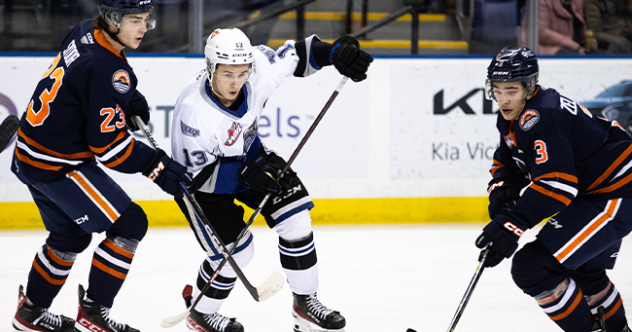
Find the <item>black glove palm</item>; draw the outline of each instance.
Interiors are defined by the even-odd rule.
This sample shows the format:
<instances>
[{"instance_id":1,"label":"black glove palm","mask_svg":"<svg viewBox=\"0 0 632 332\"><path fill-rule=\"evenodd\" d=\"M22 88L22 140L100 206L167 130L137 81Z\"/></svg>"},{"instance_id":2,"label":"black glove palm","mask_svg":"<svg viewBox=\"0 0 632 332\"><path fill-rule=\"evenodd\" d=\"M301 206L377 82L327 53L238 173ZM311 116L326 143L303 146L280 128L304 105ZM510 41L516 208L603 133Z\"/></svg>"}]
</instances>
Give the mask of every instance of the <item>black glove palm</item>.
<instances>
[{"instance_id":1,"label":"black glove palm","mask_svg":"<svg viewBox=\"0 0 632 332\"><path fill-rule=\"evenodd\" d=\"M505 258L511 257L518 247L518 241L526 229L528 229L528 223L519 218L508 209L501 209L493 220L484 228L482 233L476 240L476 246L481 249L491 242L492 244L492 251L490 255L486 260L484 264L485 267L493 267L499 264Z\"/></svg>"},{"instance_id":2,"label":"black glove palm","mask_svg":"<svg viewBox=\"0 0 632 332\"><path fill-rule=\"evenodd\" d=\"M145 97L137 90L135 90L130 101L125 113L126 122L131 131L136 131L140 128L132 120L133 116L139 116L146 126L150 120L149 107Z\"/></svg>"},{"instance_id":3,"label":"black glove palm","mask_svg":"<svg viewBox=\"0 0 632 332\"><path fill-rule=\"evenodd\" d=\"M191 174L186 171L186 168L166 155L165 151L158 149L151 162L145 168L141 173L153 180L162 190L175 197L180 198L183 196L181 190L180 181L185 185L189 193L193 194L197 189L194 184Z\"/></svg>"},{"instance_id":4,"label":"black glove palm","mask_svg":"<svg viewBox=\"0 0 632 332\"><path fill-rule=\"evenodd\" d=\"M359 42L354 38L350 36L345 36L336 40L332 45L330 52L330 61L339 72L341 74L350 78L355 82L359 82L367 78L366 72L373 59L369 54L359 49Z\"/></svg>"}]
</instances>

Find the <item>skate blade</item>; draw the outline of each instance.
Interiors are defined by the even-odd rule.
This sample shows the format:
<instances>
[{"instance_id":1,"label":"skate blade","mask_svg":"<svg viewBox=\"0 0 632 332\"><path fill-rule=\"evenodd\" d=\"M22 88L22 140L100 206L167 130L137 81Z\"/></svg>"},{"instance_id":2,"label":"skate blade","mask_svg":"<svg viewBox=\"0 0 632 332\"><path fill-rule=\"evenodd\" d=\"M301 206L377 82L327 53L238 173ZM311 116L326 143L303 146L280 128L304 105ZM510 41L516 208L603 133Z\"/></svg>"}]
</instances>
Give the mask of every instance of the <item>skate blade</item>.
<instances>
[{"instance_id":1,"label":"skate blade","mask_svg":"<svg viewBox=\"0 0 632 332\"><path fill-rule=\"evenodd\" d=\"M319 326L304 319L299 317L295 312L292 312L293 317L295 318L293 328L293 332L345 332L344 328L340 329L326 329Z\"/></svg>"}]
</instances>

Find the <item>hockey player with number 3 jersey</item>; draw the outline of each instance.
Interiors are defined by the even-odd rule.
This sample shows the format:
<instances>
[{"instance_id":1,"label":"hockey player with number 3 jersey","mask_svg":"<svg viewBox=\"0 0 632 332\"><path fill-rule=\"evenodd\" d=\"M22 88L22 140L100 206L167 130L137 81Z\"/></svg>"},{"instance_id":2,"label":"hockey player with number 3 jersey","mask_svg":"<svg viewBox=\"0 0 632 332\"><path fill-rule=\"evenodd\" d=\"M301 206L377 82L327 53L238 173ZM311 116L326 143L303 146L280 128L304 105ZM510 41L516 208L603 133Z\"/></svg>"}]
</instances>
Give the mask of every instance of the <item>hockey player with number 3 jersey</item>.
<instances>
[{"instance_id":1,"label":"hockey player with number 3 jersey","mask_svg":"<svg viewBox=\"0 0 632 332\"><path fill-rule=\"evenodd\" d=\"M491 267L512 256L518 246L518 241L524 232L550 217L534 241L527 244L513 256L511 272L516 285L533 298L542 309L562 330L577 332L604 331L614 332L629 331L621 296L605 272L614 267L622 240L632 229L632 140L618 123L596 117L580 104L552 89L546 89L537 84L539 71L536 56L527 48L504 48L493 58L487 70L486 94L498 102L499 110L497 126L501 136L500 145L495 154L491 173L493 178L489 184L489 214L492 219L475 242L480 249L491 243L493 250L485 265Z\"/></svg>"},{"instance_id":2,"label":"hockey player with number 3 jersey","mask_svg":"<svg viewBox=\"0 0 632 332\"><path fill-rule=\"evenodd\" d=\"M309 211L313 205L304 185L291 169L278 181L280 174L287 162L264 146L258 135L258 125L266 101L288 76L306 77L315 73L324 66L333 64L339 72L357 82L365 79L371 56L359 49L357 41L350 37L344 37L331 44L323 42L314 35L297 42L288 41L275 52L267 46L252 47L246 35L238 29L217 29L209 36L205 48L206 64L187 85L177 100L173 120L172 152L175 160L186 165L200 190L194 195L220 239L226 244L233 243L244 228L244 209L233 201L237 200L255 209L269 191L274 194L262 211L268 226L278 232L280 259L294 297L295 331L306 332L314 330L342 330L346 323L343 316L321 304L316 296L318 288L318 267ZM225 317L217 312L236 282L236 275L231 266L226 264L186 320L189 327L202 332L237 332L245 330L234 318ZM196 298L215 271L223 257L205 227L195 215L188 201L176 199L208 258L201 264L193 294ZM240 267L246 265L254 255L253 236L248 232L238 244L233 255Z\"/></svg>"},{"instance_id":3,"label":"hockey player with number 3 jersey","mask_svg":"<svg viewBox=\"0 0 632 332\"><path fill-rule=\"evenodd\" d=\"M61 50L39 82L21 120L11 169L28 188L50 235L35 256L28 278L26 292L20 285L18 307L12 326L19 331L84 332L133 332L138 330L113 320L108 313L131 267L137 246L147 232L148 220L142 208L131 200L121 187L98 166L97 162L108 168L125 173L143 173L170 195L179 194L179 180L191 186L193 180L184 167L165 155L134 139L128 129L138 129L130 122L130 116L137 115L149 122L149 109L144 97L136 90L137 80L125 56L124 47L137 48L148 30L155 26L151 0L98 0L99 17L79 23L62 42ZM93 233L103 233L107 236L95 249L88 279L88 290L79 285L79 312L76 320L51 313L47 310L65 283L77 256L89 246Z\"/></svg>"}]
</instances>

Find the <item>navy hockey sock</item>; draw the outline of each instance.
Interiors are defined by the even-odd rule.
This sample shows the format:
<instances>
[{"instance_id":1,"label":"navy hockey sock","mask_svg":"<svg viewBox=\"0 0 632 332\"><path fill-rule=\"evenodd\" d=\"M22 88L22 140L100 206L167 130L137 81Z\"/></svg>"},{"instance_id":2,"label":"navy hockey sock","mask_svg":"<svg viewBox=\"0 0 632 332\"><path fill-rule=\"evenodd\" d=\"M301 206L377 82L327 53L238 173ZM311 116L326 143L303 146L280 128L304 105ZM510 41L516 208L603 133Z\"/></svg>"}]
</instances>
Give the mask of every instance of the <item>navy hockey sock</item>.
<instances>
[{"instance_id":1,"label":"navy hockey sock","mask_svg":"<svg viewBox=\"0 0 632 332\"><path fill-rule=\"evenodd\" d=\"M555 289L541 293L535 297L537 302L545 313L563 330L569 332L590 332L594 324L594 318L580 288L577 285L574 280L567 278L560 284Z\"/></svg>"},{"instance_id":2,"label":"navy hockey sock","mask_svg":"<svg viewBox=\"0 0 632 332\"><path fill-rule=\"evenodd\" d=\"M63 286L76 258L76 254L56 252L47 245L43 245L38 251L33 262L29 275L26 296L35 306L43 308L49 308L52 302Z\"/></svg>"},{"instance_id":3,"label":"navy hockey sock","mask_svg":"<svg viewBox=\"0 0 632 332\"><path fill-rule=\"evenodd\" d=\"M612 283L609 283L607 287L602 291L594 295L590 295L584 296L587 302L595 319L599 319L598 310L599 307L603 307L607 331L621 331L626 324L625 311L620 294L616 288Z\"/></svg>"},{"instance_id":4,"label":"navy hockey sock","mask_svg":"<svg viewBox=\"0 0 632 332\"><path fill-rule=\"evenodd\" d=\"M220 300L226 299L234 287L237 278L233 278L225 277L219 274L213 281L211 285L205 293L204 295L207 297ZM209 281L211 277L215 272L206 259L201 265L198 273L198 277L196 282L198 293L205 285Z\"/></svg>"},{"instance_id":5,"label":"navy hockey sock","mask_svg":"<svg viewBox=\"0 0 632 332\"><path fill-rule=\"evenodd\" d=\"M314 294L318 289L318 268L316 251L312 233L310 232L308 236L301 239L289 241L283 238L279 237L279 250L281 263L286 275L288 283L292 291L297 294Z\"/></svg>"},{"instance_id":6,"label":"navy hockey sock","mask_svg":"<svg viewBox=\"0 0 632 332\"><path fill-rule=\"evenodd\" d=\"M281 264L284 269L293 270L305 270L317 264L317 258L313 236L311 232L307 237L297 240L289 241L279 237L279 248Z\"/></svg>"},{"instance_id":7,"label":"navy hockey sock","mask_svg":"<svg viewBox=\"0 0 632 332\"><path fill-rule=\"evenodd\" d=\"M88 298L97 303L108 308L112 307L113 301L121 287L129 271L134 255L135 246L125 246L126 248L121 247L122 243L118 244L108 238L99 244L94 253L89 278L89 288L87 292Z\"/></svg>"},{"instance_id":8,"label":"navy hockey sock","mask_svg":"<svg viewBox=\"0 0 632 332\"><path fill-rule=\"evenodd\" d=\"M237 278L222 276L220 272L213 281L196 306L195 311L202 313L213 313L217 312L234 287ZM200 266L195 288L191 297L196 298L205 285L206 285L215 271L211 266L208 260L205 260Z\"/></svg>"}]
</instances>

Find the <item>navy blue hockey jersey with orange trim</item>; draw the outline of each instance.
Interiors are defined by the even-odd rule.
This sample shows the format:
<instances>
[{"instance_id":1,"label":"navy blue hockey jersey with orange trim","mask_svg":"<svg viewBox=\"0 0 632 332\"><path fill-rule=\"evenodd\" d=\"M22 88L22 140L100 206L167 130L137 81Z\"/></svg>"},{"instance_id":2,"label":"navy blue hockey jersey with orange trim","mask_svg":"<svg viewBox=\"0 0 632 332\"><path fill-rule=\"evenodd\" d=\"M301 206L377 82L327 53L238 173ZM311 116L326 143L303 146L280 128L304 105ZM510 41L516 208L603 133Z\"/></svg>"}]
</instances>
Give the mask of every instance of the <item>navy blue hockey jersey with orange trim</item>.
<instances>
[{"instance_id":1,"label":"navy blue hockey jersey with orange trim","mask_svg":"<svg viewBox=\"0 0 632 332\"><path fill-rule=\"evenodd\" d=\"M514 208L514 212L528 221L533 226L568 206L575 197L596 201L632 196L632 138L615 122L610 122L592 115L588 110L573 100L563 96L553 89L544 89L538 85L535 95L527 101L518 120L507 121L498 113L497 127L501 135L500 147L496 150L491 172L494 179L508 181L521 187L528 186Z\"/></svg>"},{"instance_id":2,"label":"navy blue hockey jersey with orange trim","mask_svg":"<svg viewBox=\"0 0 632 332\"><path fill-rule=\"evenodd\" d=\"M11 170L25 183L53 181L80 167L82 163L91 162L95 159L107 167L126 173L140 172L150 161L155 153L153 149L133 139L127 129L124 113L136 88L137 79L127 61L124 52L118 53L107 41L102 31L93 29L92 20L85 20L75 27L62 42L60 51L40 80L22 116Z\"/></svg>"}]
</instances>

